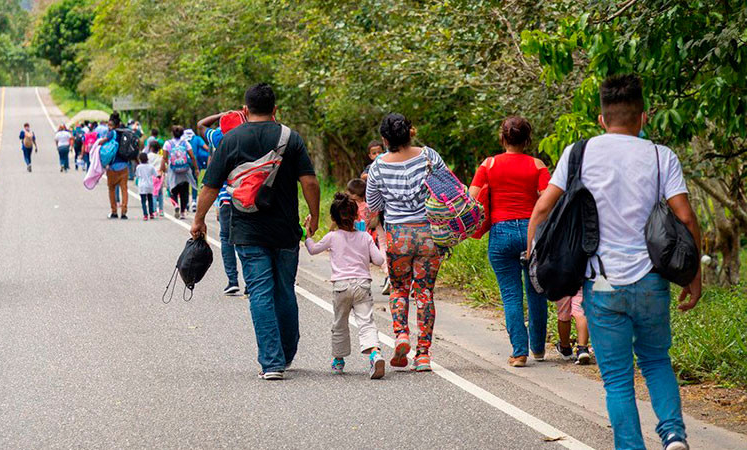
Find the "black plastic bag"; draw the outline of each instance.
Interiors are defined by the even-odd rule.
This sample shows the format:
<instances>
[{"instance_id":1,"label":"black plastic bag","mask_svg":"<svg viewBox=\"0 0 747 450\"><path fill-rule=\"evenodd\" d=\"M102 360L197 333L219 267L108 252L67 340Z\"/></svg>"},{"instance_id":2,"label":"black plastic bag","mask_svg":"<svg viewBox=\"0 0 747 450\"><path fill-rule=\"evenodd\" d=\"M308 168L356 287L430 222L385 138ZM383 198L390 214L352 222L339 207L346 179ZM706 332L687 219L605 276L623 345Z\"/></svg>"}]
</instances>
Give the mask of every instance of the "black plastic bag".
<instances>
[{"instance_id":1,"label":"black plastic bag","mask_svg":"<svg viewBox=\"0 0 747 450\"><path fill-rule=\"evenodd\" d=\"M657 160L657 201L647 221L645 229L645 235L648 252L656 271L664 278L683 287L689 286L697 274L700 262L699 257L699 250L692 235L685 225L679 220L661 196L660 185L660 171L658 147L655 147Z\"/></svg>"},{"instance_id":2,"label":"black plastic bag","mask_svg":"<svg viewBox=\"0 0 747 450\"><path fill-rule=\"evenodd\" d=\"M203 279L213 261L213 254L211 249L205 238L202 237L195 240L191 238L187 241L184 249L178 259L174 271L163 295L162 300L166 303L171 301L176 283L175 275L177 270L185 285L185 290L183 294L183 300L188 301L192 299L194 287L197 283ZM173 281L173 284L171 296L166 301L166 294ZM189 298L186 297L186 289L190 290Z\"/></svg>"}]
</instances>

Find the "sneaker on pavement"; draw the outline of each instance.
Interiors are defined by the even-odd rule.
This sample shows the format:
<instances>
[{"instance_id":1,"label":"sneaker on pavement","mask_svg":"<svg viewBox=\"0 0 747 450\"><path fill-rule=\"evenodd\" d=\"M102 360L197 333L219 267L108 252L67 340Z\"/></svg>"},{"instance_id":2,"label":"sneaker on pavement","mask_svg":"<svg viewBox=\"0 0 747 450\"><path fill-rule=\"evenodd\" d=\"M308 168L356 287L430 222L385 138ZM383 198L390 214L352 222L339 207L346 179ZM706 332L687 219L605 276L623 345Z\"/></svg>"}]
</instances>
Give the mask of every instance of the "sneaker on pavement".
<instances>
[{"instance_id":1,"label":"sneaker on pavement","mask_svg":"<svg viewBox=\"0 0 747 450\"><path fill-rule=\"evenodd\" d=\"M331 365L332 372L339 375L343 374L344 366L345 366L345 362L343 358L333 358Z\"/></svg>"},{"instance_id":2,"label":"sneaker on pavement","mask_svg":"<svg viewBox=\"0 0 747 450\"><path fill-rule=\"evenodd\" d=\"M516 357L512 356L508 358L508 364L513 367L525 367L526 365L527 360L527 356L520 356Z\"/></svg>"},{"instance_id":3,"label":"sneaker on pavement","mask_svg":"<svg viewBox=\"0 0 747 450\"><path fill-rule=\"evenodd\" d=\"M390 361L390 365L394 367L406 367L408 363L407 356L411 348L408 335L402 332L397 338L395 344L394 354Z\"/></svg>"},{"instance_id":4,"label":"sneaker on pavement","mask_svg":"<svg viewBox=\"0 0 747 450\"><path fill-rule=\"evenodd\" d=\"M150 218L151 220L156 219L156 215L155 213L151 213L150 216Z\"/></svg>"},{"instance_id":5,"label":"sneaker on pavement","mask_svg":"<svg viewBox=\"0 0 747 450\"><path fill-rule=\"evenodd\" d=\"M224 289L223 291L224 295L229 296L234 296L240 293L240 289L238 285L239 284L231 284L229 283Z\"/></svg>"},{"instance_id":6,"label":"sneaker on pavement","mask_svg":"<svg viewBox=\"0 0 747 450\"><path fill-rule=\"evenodd\" d=\"M539 353L532 352L532 354L533 358L537 361L545 361L545 352Z\"/></svg>"},{"instance_id":7,"label":"sneaker on pavement","mask_svg":"<svg viewBox=\"0 0 747 450\"><path fill-rule=\"evenodd\" d=\"M196 202L192 202L191 205L191 210L193 213L197 211L197 204Z\"/></svg>"},{"instance_id":8,"label":"sneaker on pavement","mask_svg":"<svg viewBox=\"0 0 747 450\"><path fill-rule=\"evenodd\" d=\"M164 215L165 215L163 210L159 210L159 213L158 213L160 217L164 217Z\"/></svg>"},{"instance_id":9,"label":"sneaker on pavement","mask_svg":"<svg viewBox=\"0 0 747 450\"><path fill-rule=\"evenodd\" d=\"M664 450L689 450L690 448L686 440L672 433L664 440L663 444Z\"/></svg>"},{"instance_id":10,"label":"sneaker on pavement","mask_svg":"<svg viewBox=\"0 0 747 450\"><path fill-rule=\"evenodd\" d=\"M181 217L181 211L179 207L176 207L175 210L174 216L176 219L180 219Z\"/></svg>"},{"instance_id":11,"label":"sneaker on pavement","mask_svg":"<svg viewBox=\"0 0 747 450\"><path fill-rule=\"evenodd\" d=\"M129 219L127 218L129 217L125 214L121 214L120 219L125 220Z\"/></svg>"},{"instance_id":12,"label":"sneaker on pavement","mask_svg":"<svg viewBox=\"0 0 747 450\"><path fill-rule=\"evenodd\" d=\"M293 361L289 361L291 362L287 362L285 366L285 370L287 371L291 369L292 367Z\"/></svg>"},{"instance_id":13,"label":"sneaker on pavement","mask_svg":"<svg viewBox=\"0 0 747 450\"><path fill-rule=\"evenodd\" d=\"M563 360L568 361L572 359L573 357L573 348L571 347L563 347L560 342L557 342L555 346L556 349L560 355Z\"/></svg>"},{"instance_id":14,"label":"sneaker on pavement","mask_svg":"<svg viewBox=\"0 0 747 450\"><path fill-rule=\"evenodd\" d=\"M576 360L575 364L580 365L588 365L591 360L590 352L589 351L588 346L582 346L578 345L576 349Z\"/></svg>"},{"instance_id":15,"label":"sneaker on pavement","mask_svg":"<svg viewBox=\"0 0 747 450\"><path fill-rule=\"evenodd\" d=\"M377 349L371 351L369 358L370 364L370 379L380 379L384 377L385 373L385 361L381 354L381 351Z\"/></svg>"},{"instance_id":16,"label":"sneaker on pavement","mask_svg":"<svg viewBox=\"0 0 747 450\"><path fill-rule=\"evenodd\" d=\"M107 217L110 219L118 219L118 214L116 213L110 213Z\"/></svg>"},{"instance_id":17,"label":"sneaker on pavement","mask_svg":"<svg viewBox=\"0 0 747 450\"><path fill-rule=\"evenodd\" d=\"M389 295L391 290L391 285L389 277L387 276L385 279L384 284L382 290L382 295Z\"/></svg>"},{"instance_id":18,"label":"sneaker on pavement","mask_svg":"<svg viewBox=\"0 0 747 450\"><path fill-rule=\"evenodd\" d=\"M259 373L259 377L260 379L269 380L283 380L284 378L284 372L282 371L270 371L266 372L261 372Z\"/></svg>"},{"instance_id":19,"label":"sneaker on pavement","mask_svg":"<svg viewBox=\"0 0 747 450\"><path fill-rule=\"evenodd\" d=\"M426 352L422 354L418 354L413 360L411 366L411 371L422 372L428 372L432 370L431 365L430 356Z\"/></svg>"},{"instance_id":20,"label":"sneaker on pavement","mask_svg":"<svg viewBox=\"0 0 747 450\"><path fill-rule=\"evenodd\" d=\"M28 172L32 172L32 168L30 164L28 165L27 166L27 170Z\"/></svg>"},{"instance_id":21,"label":"sneaker on pavement","mask_svg":"<svg viewBox=\"0 0 747 450\"><path fill-rule=\"evenodd\" d=\"M143 220L146 221L150 220L149 219L149 216L145 215L147 216L143 216Z\"/></svg>"}]
</instances>

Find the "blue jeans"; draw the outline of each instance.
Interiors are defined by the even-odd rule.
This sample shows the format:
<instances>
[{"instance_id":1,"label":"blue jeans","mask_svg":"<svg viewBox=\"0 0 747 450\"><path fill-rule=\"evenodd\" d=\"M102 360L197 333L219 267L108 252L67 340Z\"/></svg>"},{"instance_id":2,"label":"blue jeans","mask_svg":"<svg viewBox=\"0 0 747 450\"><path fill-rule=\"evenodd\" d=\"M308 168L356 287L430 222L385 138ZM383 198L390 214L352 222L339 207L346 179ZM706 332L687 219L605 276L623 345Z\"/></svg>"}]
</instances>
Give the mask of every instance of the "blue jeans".
<instances>
[{"instance_id":1,"label":"blue jeans","mask_svg":"<svg viewBox=\"0 0 747 450\"><path fill-rule=\"evenodd\" d=\"M228 278L229 284L238 286L238 273L235 246L230 243L230 225L232 210L231 205L223 205L219 207L219 216L221 249L222 257L225 271Z\"/></svg>"},{"instance_id":2,"label":"blue jeans","mask_svg":"<svg viewBox=\"0 0 747 450\"><path fill-rule=\"evenodd\" d=\"M31 157L33 148L27 148L23 146L22 147L22 148L24 160L27 166L32 164L31 163Z\"/></svg>"},{"instance_id":3,"label":"blue jeans","mask_svg":"<svg viewBox=\"0 0 747 450\"><path fill-rule=\"evenodd\" d=\"M593 283L589 281L585 282L583 307L587 318L597 360L605 386L607 407L614 434L616 449L645 449L635 397L633 351L637 358L637 363L646 381L653 409L659 420L656 430L663 441L672 435L682 439L686 437L678 385L668 353L672 341L670 323L670 284L658 274L649 274L632 285L614 287L613 292L597 292L592 289Z\"/></svg>"},{"instance_id":4,"label":"blue jeans","mask_svg":"<svg viewBox=\"0 0 747 450\"><path fill-rule=\"evenodd\" d=\"M159 212L163 212L164 211L163 207L164 197L163 192L163 188L162 188L156 193L158 194L154 194L156 200L156 204Z\"/></svg>"},{"instance_id":5,"label":"blue jeans","mask_svg":"<svg viewBox=\"0 0 747 450\"><path fill-rule=\"evenodd\" d=\"M60 146L62 147L58 147L59 159L61 168L65 170L69 170L69 150L70 150L69 146Z\"/></svg>"},{"instance_id":6,"label":"blue jeans","mask_svg":"<svg viewBox=\"0 0 747 450\"><path fill-rule=\"evenodd\" d=\"M242 265L242 269L249 296L249 305L258 347L258 360L264 372L284 370L286 365L292 361L296 354L299 338L298 306L294 288L299 258L299 248L283 249L275 249L256 246L244 246L236 245L236 250Z\"/></svg>"},{"instance_id":7,"label":"blue jeans","mask_svg":"<svg viewBox=\"0 0 747 450\"><path fill-rule=\"evenodd\" d=\"M140 194L142 210L144 216L149 216L154 213L153 194Z\"/></svg>"},{"instance_id":8,"label":"blue jeans","mask_svg":"<svg viewBox=\"0 0 747 450\"><path fill-rule=\"evenodd\" d=\"M535 291L529 280L528 271L521 266L520 259L521 253L526 250L528 220L510 220L497 223L492 226L490 233L488 253L489 259L496 276L499 286L505 314L506 324L513 350L512 357L527 356L530 346L533 353L544 354L547 329L548 306L546 298ZM526 292L529 322L528 334L524 319L523 290ZM524 275L524 289L522 287L522 271Z\"/></svg>"}]
</instances>

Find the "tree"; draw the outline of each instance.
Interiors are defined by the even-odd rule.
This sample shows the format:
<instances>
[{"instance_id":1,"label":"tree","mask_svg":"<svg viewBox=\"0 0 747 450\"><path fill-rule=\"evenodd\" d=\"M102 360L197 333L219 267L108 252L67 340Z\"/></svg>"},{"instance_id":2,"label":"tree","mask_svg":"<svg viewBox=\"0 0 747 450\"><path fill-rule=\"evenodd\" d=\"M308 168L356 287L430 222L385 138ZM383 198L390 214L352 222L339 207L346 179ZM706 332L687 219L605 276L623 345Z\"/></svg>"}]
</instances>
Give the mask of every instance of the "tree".
<instances>
[{"instance_id":1,"label":"tree","mask_svg":"<svg viewBox=\"0 0 747 450\"><path fill-rule=\"evenodd\" d=\"M81 44L85 42L90 35L90 29L93 18L93 12L87 0L62 0L50 5L44 13L38 26L35 31L32 44L38 56L49 61L59 74L61 85L75 91L86 70L85 60L80 53Z\"/></svg>"},{"instance_id":2,"label":"tree","mask_svg":"<svg viewBox=\"0 0 747 450\"><path fill-rule=\"evenodd\" d=\"M570 14L552 28L525 30L522 34L522 47L527 55L536 57L542 67L541 78L548 85L580 71L585 76L572 93L566 112L555 124L555 132L539 143L541 150L556 159L564 147L580 137L597 133L598 87L602 78L615 73L636 72L643 77L651 121L645 131L658 141L670 145L676 150L693 185L707 195L707 201L700 205L701 217L707 219L706 251L717 251L722 255L718 270L712 277L728 285L739 281L741 237L747 227L747 198L743 181L747 172L741 156L747 152L747 124L745 117L747 102L747 11L742 1L724 0L719 2L672 0L627 1L610 9L596 0L577 4L577 14Z\"/></svg>"}]
</instances>

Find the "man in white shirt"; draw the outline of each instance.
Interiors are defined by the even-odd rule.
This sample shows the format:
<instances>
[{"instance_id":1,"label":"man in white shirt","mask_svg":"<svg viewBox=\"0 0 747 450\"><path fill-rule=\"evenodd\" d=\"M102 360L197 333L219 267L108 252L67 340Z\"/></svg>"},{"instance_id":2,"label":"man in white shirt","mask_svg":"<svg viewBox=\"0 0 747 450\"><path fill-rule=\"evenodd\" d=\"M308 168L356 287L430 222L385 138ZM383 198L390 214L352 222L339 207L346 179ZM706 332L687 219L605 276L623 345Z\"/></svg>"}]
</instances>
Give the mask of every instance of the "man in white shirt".
<instances>
[{"instance_id":1,"label":"man in white shirt","mask_svg":"<svg viewBox=\"0 0 747 450\"><path fill-rule=\"evenodd\" d=\"M583 305L607 395L607 406L614 434L616 448L645 449L635 398L633 352L647 384L653 408L659 420L657 431L666 450L688 450L677 381L672 368L668 352L671 345L671 334L669 308L671 300L669 282L656 273L647 251L644 228L653 207L663 195L674 214L688 227L700 249L700 227L688 199L687 189L677 156L668 148L637 137L646 120L640 79L632 74L607 78L600 88L602 111L598 121L607 133L588 140L583 162L581 180L595 198L599 215L600 239L598 254L603 263L611 289L600 288L590 280L585 283ZM529 225L528 240L530 248L538 224L544 221L566 188L568 161L572 146L565 149L547 189L536 205ZM693 308L701 296L701 275L699 271L697 276L681 294L679 309L685 311ZM600 273L596 257L591 259L587 275ZM661 177L661 191L657 193L657 147Z\"/></svg>"}]
</instances>

